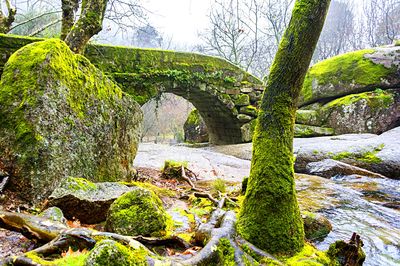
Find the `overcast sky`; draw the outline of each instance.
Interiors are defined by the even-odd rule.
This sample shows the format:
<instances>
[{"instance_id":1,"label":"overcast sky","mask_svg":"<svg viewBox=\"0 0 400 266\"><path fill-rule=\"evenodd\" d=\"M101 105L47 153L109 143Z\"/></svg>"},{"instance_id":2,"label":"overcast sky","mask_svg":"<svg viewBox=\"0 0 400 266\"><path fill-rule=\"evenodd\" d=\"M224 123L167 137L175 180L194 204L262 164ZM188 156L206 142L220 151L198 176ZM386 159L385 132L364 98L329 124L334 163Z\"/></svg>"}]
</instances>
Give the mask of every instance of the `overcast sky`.
<instances>
[{"instance_id":1,"label":"overcast sky","mask_svg":"<svg viewBox=\"0 0 400 266\"><path fill-rule=\"evenodd\" d=\"M161 0L143 0L143 5L153 14L149 14L150 23L156 27L161 32L171 37L173 42L183 44L185 43L190 44L195 44L198 39L197 33L205 28L208 22L207 15L209 12L211 0Z\"/></svg>"}]
</instances>

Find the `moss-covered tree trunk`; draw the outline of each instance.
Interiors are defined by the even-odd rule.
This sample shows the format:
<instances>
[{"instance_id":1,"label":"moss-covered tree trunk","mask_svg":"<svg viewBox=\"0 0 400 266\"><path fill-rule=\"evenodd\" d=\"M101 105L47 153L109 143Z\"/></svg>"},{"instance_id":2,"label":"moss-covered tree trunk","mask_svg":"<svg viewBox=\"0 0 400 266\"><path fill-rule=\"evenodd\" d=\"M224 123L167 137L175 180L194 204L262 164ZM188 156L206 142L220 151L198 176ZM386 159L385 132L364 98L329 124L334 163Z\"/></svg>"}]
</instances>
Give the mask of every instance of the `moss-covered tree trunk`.
<instances>
[{"instance_id":1,"label":"moss-covered tree trunk","mask_svg":"<svg viewBox=\"0 0 400 266\"><path fill-rule=\"evenodd\" d=\"M250 174L247 191L239 217L237 227L240 234L246 239L258 246L274 254L291 254L301 250L304 244L304 231L295 192L293 157L293 132L297 99L300 91L317 42L324 23L330 0L297 0L294 7L290 23L282 39L268 78L253 138L253 154Z\"/></svg>"},{"instance_id":2,"label":"moss-covered tree trunk","mask_svg":"<svg viewBox=\"0 0 400 266\"><path fill-rule=\"evenodd\" d=\"M75 20L75 12L78 10L79 6L79 0L62 0L62 18L61 35L61 39L64 40L68 34L70 30L71 30Z\"/></svg>"},{"instance_id":3,"label":"moss-covered tree trunk","mask_svg":"<svg viewBox=\"0 0 400 266\"><path fill-rule=\"evenodd\" d=\"M83 0L82 3L80 16L67 35L65 41L72 51L76 53L82 53L86 44L92 36L96 34L102 29L102 25L107 4L108 0Z\"/></svg>"}]
</instances>

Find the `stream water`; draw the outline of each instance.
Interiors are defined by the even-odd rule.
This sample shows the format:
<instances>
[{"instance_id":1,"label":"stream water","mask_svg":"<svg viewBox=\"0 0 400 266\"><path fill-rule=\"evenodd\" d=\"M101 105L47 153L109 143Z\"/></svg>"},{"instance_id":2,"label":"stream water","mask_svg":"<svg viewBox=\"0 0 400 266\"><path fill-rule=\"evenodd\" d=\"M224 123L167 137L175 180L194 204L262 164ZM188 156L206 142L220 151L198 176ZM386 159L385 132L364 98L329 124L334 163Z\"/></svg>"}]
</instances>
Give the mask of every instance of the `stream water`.
<instances>
[{"instance_id":1,"label":"stream water","mask_svg":"<svg viewBox=\"0 0 400 266\"><path fill-rule=\"evenodd\" d=\"M323 242L315 243L319 249L327 249L331 243L340 239L348 241L353 232L357 232L361 237L364 243L364 249L367 255L364 265L374 265L378 266L385 265L400 265L400 180L382 179L375 179L364 177L349 176L330 179L306 175L298 175L296 181L299 202L301 209L321 213L329 219L333 227L332 231ZM241 159L209 150L179 146L172 146L157 144L144 143L139 146L138 154L135 160L134 166L139 167L161 168L165 160L185 161L189 162L189 167L203 179L209 179L222 178L228 181L240 182L244 176L249 175L250 161Z\"/></svg>"}]
</instances>

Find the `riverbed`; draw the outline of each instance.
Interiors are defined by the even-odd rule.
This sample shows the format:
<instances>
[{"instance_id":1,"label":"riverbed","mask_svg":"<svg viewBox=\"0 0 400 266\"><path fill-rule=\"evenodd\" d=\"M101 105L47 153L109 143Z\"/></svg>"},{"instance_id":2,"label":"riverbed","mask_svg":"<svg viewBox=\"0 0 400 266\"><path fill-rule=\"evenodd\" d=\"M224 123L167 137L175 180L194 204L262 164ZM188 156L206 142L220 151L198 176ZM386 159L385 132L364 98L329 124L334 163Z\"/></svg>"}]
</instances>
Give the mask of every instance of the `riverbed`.
<instances>
[{"instance_id":1,"label":"riverbed","mask_svg":"<svg viewBox=\"0 0 400 266\"><path fill-rule=\"evenodd\" d=\"M321 213L329 219L334 229L323 242L315 243L319 249L327 249L331 243L339 239L348 240L353 232L357 232L364 242L364 249L367 255L364 265L400 265L400 180L372 178L353 176L338 177L331 179L325 179L317 176L297 175L296 184L299 202L301 209ZM194 148L182 146L172 146L160 144L142 143L139 147L138 153L134 163L135 167L147 167L157 169L162 167L165 160L188 161L188 167L203 180L210 180L218 178L233 182L240 182L244 177L249 175L250 167L250 160L242 159L215 151L207 147L199 148ZM243 145L237 145L238 153Z\"/></svg>"}]
</instances>

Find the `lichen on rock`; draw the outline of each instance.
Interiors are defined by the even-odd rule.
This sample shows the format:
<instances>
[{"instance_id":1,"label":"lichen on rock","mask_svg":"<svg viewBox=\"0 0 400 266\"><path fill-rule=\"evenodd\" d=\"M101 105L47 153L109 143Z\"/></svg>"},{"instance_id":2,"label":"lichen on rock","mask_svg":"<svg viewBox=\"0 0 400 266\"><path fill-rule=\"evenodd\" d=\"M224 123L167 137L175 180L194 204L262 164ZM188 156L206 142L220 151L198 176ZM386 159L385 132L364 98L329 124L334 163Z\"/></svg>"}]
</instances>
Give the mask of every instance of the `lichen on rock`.
<instances>
[{"instance_id":1,"label":"lichen on rock","mask_svg":"<svg viewBox=\"0 0 400 266\"><path fill-rule=\"evenodd\" d=\"M139 105L128 96L99 70L94 67L85 57L73 54L63 41L52 39L26 45L11 56L4 67L0 87L0 161L11 174L11 187L23 197L34 202L48 196L65 176L82 176L93 181L114 181L126 178L130 173L130 166L136 154L142 114Z\"/></svg>"}]
</instances>

